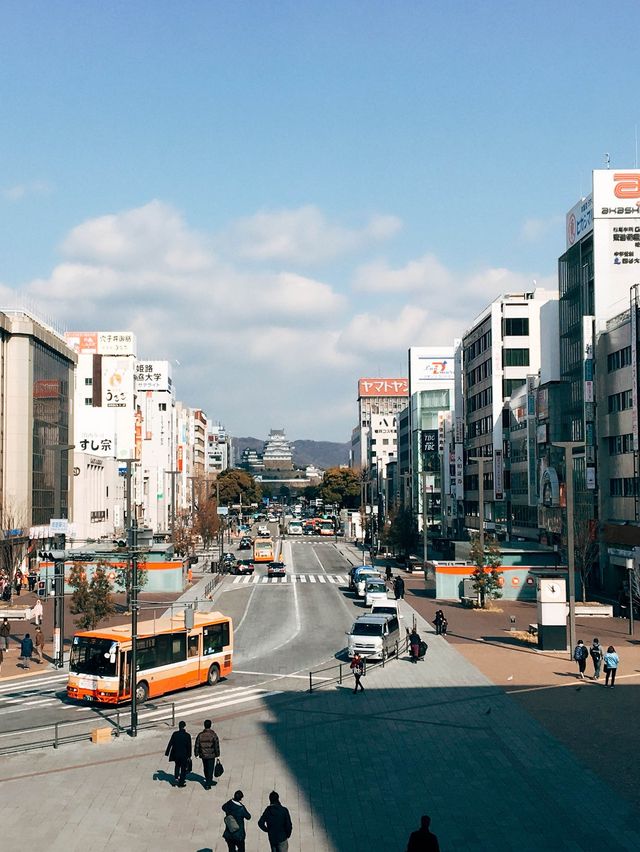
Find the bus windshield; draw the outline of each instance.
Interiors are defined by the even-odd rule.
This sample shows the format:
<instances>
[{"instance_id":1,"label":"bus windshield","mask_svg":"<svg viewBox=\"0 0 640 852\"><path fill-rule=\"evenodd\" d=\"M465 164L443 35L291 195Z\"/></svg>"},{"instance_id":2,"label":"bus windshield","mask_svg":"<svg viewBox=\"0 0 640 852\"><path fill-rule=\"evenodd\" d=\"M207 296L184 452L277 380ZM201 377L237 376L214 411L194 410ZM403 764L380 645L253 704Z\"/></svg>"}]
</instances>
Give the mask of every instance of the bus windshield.
<instances>
[{"instance_id":1,"label":"bus windshield","mask_svg":"<svg viewBox=\"0 0 640 852\"><path fill-rule=\"evenodd\" d=\"M112 677L116 676L117 644L111 640L90 637L74 636L70 659L70 671L79 674L95 675L105 677Z\"/></svg>"}]
</instances>

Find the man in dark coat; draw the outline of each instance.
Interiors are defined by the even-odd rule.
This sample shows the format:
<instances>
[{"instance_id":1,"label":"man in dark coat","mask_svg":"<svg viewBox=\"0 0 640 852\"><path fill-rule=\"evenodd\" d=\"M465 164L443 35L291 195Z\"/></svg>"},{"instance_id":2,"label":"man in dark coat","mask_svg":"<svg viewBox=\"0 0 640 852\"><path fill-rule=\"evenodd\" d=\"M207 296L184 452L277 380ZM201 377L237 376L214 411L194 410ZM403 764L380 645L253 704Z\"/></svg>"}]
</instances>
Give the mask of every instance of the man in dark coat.
<instances>
[{"instance_id":1,"label":"man in dark coat","mask_svg":"<svg viewBox=\"0 0 640 852\"><path fill-rule=\"evenodd\" d=\"M33 642L28 632L26 633L21 643L21 649L20 658L23 662L21 667L29 670L31 658L33 653Z\"/></svg>"},{"instance_id":2,"label":"man in dark coat","mask_svg":"<svg viewBox=\"0 0 640 852\"><path fill-rule=\"evenodd\" d=\"M420 650L421 638L416 629L414 628L409 636L408 640L410 649L410 655L413 663L417 663L420 656Z\"/></svg>"},{"instance_id":3,"label":"man in dark coat","mask_svg":"<svg viewBox=\"0 0 640 852\"><path fill-rule=\"evenodd\" d=\"M230 852L245 852L245 838L246 840L245 820L250 820L252 817L242 802L243 794L242 790L237 790L234 794L232 799L222 805L222 809L225 814L225 827L223 835Z\"/></svg>"},{"instance_id":4,"label":"man in dark coat","mask_svg":"<svg viewBox=\"0 0 640 852\"><path fill-rule=\"evenodd\" d=\"M288 840L292 832L292 824L289 812L280 802L278 793L274 791L269 794L269 805L264 811L258 822L258 827L263 831L267 832L270 844L271 852L287 852L288 848Z\"/></svg>"},{"instance_id":5,"label":"man in dark coat","mask_svg":"<svg viewBox=\"0 0 640 852\"><path fill-rule=\"evenodd\" d=\"M211 720L204 720L204 729L196 737L194 753L196 757L200 757L202 760L205 779L204 789L211 789L216 758L220 756L219 738L212 728Z\"/></svg>"},{"instance_id":6,"label":"man in dark coat","mask_svg":"<svg viewBox=\"0 0 640 852\"><path fill-rule=\"evenodd\" d=\"M410 836L407 848L407 852L440 852L438 840L436 835L430 832L429 828L430 824L430 817L425 815L421 817L421 825L420 829L412 833Z\"/></svg>"},{"instance_id":7,"label":"man in dark coat","mask_svg":"<svg viewBox=\"0 0 640 852\"><path fill-rule=\"evenodd\" d=\"M399 576L395 578L394 587L394 592L396 600L404 598L405 587L404 580Z\"/></svg>"},{"instance_id":8,"label":"man in dark coat","mask_svg":"<svg viewBox=\"0 0 640 852\"><path fill-rule=\"evenodd\" d=\"M173 732L166 749L165 754L174 765L174 775L178 787L186 787L185 781L188 765L192 755L192 742L191 737L186 730L186 722L180 720L178 731Z\"/></svg>"}]
</instances>

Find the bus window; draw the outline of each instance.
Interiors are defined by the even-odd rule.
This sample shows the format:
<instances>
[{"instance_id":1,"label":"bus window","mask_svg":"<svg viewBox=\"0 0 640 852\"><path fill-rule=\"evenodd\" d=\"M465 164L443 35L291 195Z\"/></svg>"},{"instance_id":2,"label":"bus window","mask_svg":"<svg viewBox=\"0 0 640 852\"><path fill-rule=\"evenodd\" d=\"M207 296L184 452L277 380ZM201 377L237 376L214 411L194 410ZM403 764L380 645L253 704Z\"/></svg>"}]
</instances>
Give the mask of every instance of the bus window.
<instances>
[{"instance_id":1,"label":"bus window","mask_svg":"<svg viewBox=\"0 0 640 852\"><path fill-rule=\"evenodd\" d=\"M227 621L219 624L214 625L204 628L203 633L204 647L203 654L207 655L221 652L229 643L229 625Z\"/></svg>"},{"instance_id":2,"label":"bus window","mask_svg":"<svg viewBox=\"0 0 640 852\"><path fill-rule=\"evenodd\" d=\"M177 633L172 635L172 658L171 662L175 663L184 661L186 658L186 633Z\"/></svg>"},{"instance_id":3,"label":"bus window","mask_svg":"<svg viewBox=\"0 0 640 852\"><path fill-rule=\"evenodd\" d=\"M199 639L198 635L193 635L188 638L188 653L189 657L194 657L198 656L199 650Z\"/></svg>"}]
</instances>

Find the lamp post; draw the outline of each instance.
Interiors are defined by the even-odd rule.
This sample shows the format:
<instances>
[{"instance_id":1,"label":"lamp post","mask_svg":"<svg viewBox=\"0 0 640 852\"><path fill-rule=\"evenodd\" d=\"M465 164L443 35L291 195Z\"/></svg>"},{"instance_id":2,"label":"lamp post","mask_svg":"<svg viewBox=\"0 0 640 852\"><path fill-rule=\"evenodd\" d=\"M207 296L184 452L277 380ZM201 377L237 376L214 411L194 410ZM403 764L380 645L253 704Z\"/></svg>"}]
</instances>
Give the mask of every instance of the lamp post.
<instances>
[{"instance_id":1,"label":"lamp post","mask_svg":"<svg viewBox=\"0 0 640 852\"><path fill-rule=\"evenodd\" d=\"M575 568L574 519L574 483L573 479L574 463L573 449L583 446L583 442L571 441L564 442L554 442L553 446L563 449L565 456L565 474L567 521L567 548L569 599L569 652L571 660L576 641L575 612Z\"/></svg>"},{"instance_id":2,"label":"lamp post","mask_svg":"<svg viewBox=\"0 0 640 852\"><path fill-rule=\"evenodd\" d=\"M428 527L427 504L427 471L422 470L422 481L423 485L422 494L422 511L423 555L423 571L426 580L426 578L428 555Z\"/></svg>"},{"instance_id":3,"label":"lamp post","mask_svg":"<svg viewBox=\"0 0 640 852\"><path fill-rule=\"evenodd\" d=\"M628 572L629 596L629 635L634 636L634 613L633 608L634 604L633 593L633 580L635 569L633 558L626 558L626 565Z\"/></svg>"},{"instance_id":4,"label":"lamp post","mask_svg":"<svg viewBox=\"0 0 640 852\"><path fill-rule=\"evenodd\" d=\"M55 535L54 548L63 554L62 559L54 560L54 623L53 636L55 664L57 668L62 668L64 664L64 593L65 577L64 573L65 565L64 555L66 534L62 533ZM45 445L44 449L52 450L54 454L53 493L53 515L55 519L59 519L62 511L61 504L61 465L62 453L74 449L76 445L70 444L57 444L53 445Z\"/></svg>"}]
</instances>

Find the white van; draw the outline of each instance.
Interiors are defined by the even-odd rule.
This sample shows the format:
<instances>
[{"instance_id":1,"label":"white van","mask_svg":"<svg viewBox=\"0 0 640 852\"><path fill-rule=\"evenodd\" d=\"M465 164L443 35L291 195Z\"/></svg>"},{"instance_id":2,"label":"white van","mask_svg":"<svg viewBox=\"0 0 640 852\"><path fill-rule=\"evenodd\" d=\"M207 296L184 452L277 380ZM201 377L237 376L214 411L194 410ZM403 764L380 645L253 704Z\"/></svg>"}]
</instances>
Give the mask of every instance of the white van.
<instances>
[{"instance_id":1,"label":"white van","mask_svg":"<svg viewBox=\"0 0 640 852\"><path fill-rule=\"evenodd\" d=\"M347 634L347 652L351 659L357 651L364 658L383 660L395 653L400 636L398 617L391 615L365 615L356 620Z\"/></svg>"},{"instance_id":2,"label":"white van","mask_svg":"<svg viewBox=\"0 0 640 852\"><path fill-rule=\"evenodd\" d=\"M394 615L399 618L403 618L399 613L398 604L397 600L388 597L384 600L374 600L371 609L371 615Z\"/></svg>"},{"instance_id":3,"label":"white van","mask_svg":"<svg viewBox=\"0 0 640 852\"><path fill-rule=\"evenodd\" d=\"M369 581L376 580L380 580L384 582L382 575L377 570L365 568L359 571L357 576L355 585L356 589L357 598L365 598L366 586Z\"/></svg>"}]
</instances>

